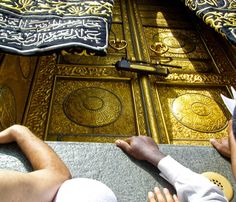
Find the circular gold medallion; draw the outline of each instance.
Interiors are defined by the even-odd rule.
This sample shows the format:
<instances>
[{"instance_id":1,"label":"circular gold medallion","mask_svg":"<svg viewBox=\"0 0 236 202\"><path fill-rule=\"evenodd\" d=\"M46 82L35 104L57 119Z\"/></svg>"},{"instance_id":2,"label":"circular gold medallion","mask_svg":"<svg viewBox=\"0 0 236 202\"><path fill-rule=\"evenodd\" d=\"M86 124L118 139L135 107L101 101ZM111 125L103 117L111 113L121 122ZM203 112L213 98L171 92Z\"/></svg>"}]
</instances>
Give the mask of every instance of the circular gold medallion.
<instances>
[{"instance_id":1,"label":"circular gold medallion","mask_svg":"<svg viewBox=\"0 0 236 202\"><path fill-rule=\"evenodd\" d=\"M77 124L89 127L98 127L102 126L107 125L114 122L119 117L122 108L121 103L119 99L116 95L109 91L105 89L94 87L84 88L78 89L72 92L68 95L64 101L63 106L64 112L69 119Z\"/></svg>"},{"instance_id":2,"label":"circular gold medallion","mask_svg":"<svg viewBox=\"0 0 236 202\"><path fill-rule=\"evenodd\" d=\"M224 114L221 108L219 103L216 102L211 98L207 96L200 94L195 94L191 93L193 94L185 94L178 97L174 100L172 106L172 110L173 114L177 120L185 126L191 129L201 132L215 132L223 130L227 125L227 119Z\"/></svg>"},{"instance_id":3,"label":"circular gold medallion","mask_svg":"<svg viewBox=\"0 0 236 202\"><path fill-rule=\"evenodd\" d=\"M196 46L194 42L189 36L178 33L172 34L173 33L169 33L164 36L163 35L162 43L168 47L168 51L169 53L184 54L192 52L196 49Z\"/></svg>"}]
</instances>

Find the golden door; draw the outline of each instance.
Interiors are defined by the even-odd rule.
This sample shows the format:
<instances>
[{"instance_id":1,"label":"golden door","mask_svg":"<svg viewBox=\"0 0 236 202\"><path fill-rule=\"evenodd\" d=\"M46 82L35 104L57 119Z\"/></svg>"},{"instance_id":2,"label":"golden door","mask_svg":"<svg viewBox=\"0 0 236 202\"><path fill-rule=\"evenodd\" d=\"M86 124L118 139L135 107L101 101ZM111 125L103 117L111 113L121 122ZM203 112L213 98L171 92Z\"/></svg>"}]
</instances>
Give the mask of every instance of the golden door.
<instances>
[{"instance_id":1,"label":"golden door","mask_svg":"<svg viewBox=\"0 0 236 202\"><path fill-rule=\"evenodd\" d=\"M135 135L145 135L153 137L159 143L175 144L208 145L211 137L219 138L227 135L227 121L230 116L220 97L221 93L230 97L229 86L236 86L234 64L234 50L222 40L219 36L193 16L183 4L177 1L116 0L113 13L113 20L109 40L109 46L107 56L93 56L93 54L82 51L73 54L67 51L63 51L59 54L36 57L27 57L1 54L0 60L1 64L0 80L1 84L0 104L1 112L1 130L15 123L20 123L29 127L36 135L45 140L64 141L112 142L118 138L125 138ZM158 63L175 66L177 68L171 68L168 76L155 75L116 70L114 64L123 57L135 63L144 62L151 66Z\"/></svg>"}]
</instances>

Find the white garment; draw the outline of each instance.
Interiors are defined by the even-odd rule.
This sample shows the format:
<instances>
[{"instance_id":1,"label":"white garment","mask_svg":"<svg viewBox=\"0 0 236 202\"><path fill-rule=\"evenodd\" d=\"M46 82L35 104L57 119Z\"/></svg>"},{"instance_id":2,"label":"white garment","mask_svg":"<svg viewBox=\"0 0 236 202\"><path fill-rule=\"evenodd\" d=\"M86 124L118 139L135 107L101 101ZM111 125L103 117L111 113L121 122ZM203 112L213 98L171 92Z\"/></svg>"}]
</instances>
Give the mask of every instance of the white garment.
<instances>
[{"instance_id":1,"label":"white garment","mask_svg":"<svg viewBox=\"0 0 236 202\"><path fill-rule=\"evenodd\" d=\"M62 184L58 191L54 200L54 202L117 202L116 196L115 195L110 188L109 188L104 184L96 180L84 178L75 178L66 181Z\"/></svg>"},{"instance_id":2,"label":"white garment","mask_svg":"<svg viewBox=\"0 0 236 202\"><path fill-rule=\"evenodd\" d=\"M205 177L190 170L179 163L169 156L167 156L161 160L157 166L160 171L161 171L160 175L176 188L178 197L181 202L225 202L229 201L225 198L223 193L218 187Z\"/></svg>"}]
</instances>

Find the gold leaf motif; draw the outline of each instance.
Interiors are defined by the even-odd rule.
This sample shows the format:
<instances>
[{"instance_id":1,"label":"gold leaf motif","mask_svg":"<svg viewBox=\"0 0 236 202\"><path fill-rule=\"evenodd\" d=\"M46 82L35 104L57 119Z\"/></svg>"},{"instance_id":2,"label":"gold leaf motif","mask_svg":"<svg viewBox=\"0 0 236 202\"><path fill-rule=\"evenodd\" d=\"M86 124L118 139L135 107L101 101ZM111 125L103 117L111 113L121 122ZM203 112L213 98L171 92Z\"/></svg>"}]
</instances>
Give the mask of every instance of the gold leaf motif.
<instances>
[{"instance_id":1,"label":"gold leaf motif","mask_svg":"<svg viewBox=\"0 0 236 202\"><path fill-rule=\"evenodd\" d=\"M230 13L225 13L217 11L213 11L215 12L207 12L203 17L203 18L207 24L208 24L217 30L217 31L223 33L219 30L224 26L236 26L236 22L235 20L236 14Z\"/></svg>"},{"instance_id":2,"label":"gold leaf motif","mask_svg":"<svg viewBox=\"0 0 236 202\"><path fill-rule=\"evenodd\" d=\"M75 15L79 15L82 10L83 9L79 6L72 6L68 8L68 11L71 13Z\"/></svg>"},{"instance_id":3,"label":"gold leaf motif","mask_svg":"<svg viewBox=\"0 0 236 202\"><path fill-rule=\"evenodd\" d=\"M233 1L230 1L229 9L236 9L236 1L235 0L231 0Z\"/></svg>"},{"instance_id":4,"label":"gold leaf motif","mask_svg":"<svg viewBox=\"0 0 236 202\"><path fill-rule=\"evenodd\" d=\"M27 11L27 7L28 9L31 5L32 6L33 3L35 3L31 0L19 0L19 5L22 7L19 9L26 9Z\"/></svg>"}]
</instances>

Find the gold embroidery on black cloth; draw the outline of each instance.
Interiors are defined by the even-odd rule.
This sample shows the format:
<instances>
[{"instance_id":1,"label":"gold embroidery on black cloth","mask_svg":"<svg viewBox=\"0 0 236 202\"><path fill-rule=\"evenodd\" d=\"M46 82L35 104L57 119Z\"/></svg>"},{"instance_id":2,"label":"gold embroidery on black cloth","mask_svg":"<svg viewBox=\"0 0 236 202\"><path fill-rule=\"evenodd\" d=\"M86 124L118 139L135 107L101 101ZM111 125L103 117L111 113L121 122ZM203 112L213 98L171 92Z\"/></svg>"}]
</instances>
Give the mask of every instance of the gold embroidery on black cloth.
<instances>
[{"instance_id":1,"label":"gold embroidery on black cloth","mask_svg":"<svg viewBox=\"0 0 236 202\"><path fill-rule=\"evenodd\" d=\"M214 0L185 0L185 5L189 7L190 9L196 13L196 15L203 19L205 23L212 27L234 45L236 45L236 1L234 0L218 0L220 1Z\"/></svg>"},{"instance_id":2,"label":"gold embroidery on black cloth","mask_svg":"<svg viewBox=\"0 0 236 202\"><path fill-rule=\"evenodd\" d=\"M105 16L109 17L112 13L112 10L113 4L109 2L99 1L65 1L57 1L39 0L35 1L31 0L21 0L17 1L11 0L4 0L0 3L0 7L20 14L35 14L33 15L40 14L38 15L45 14L53 14L67 16L74 16L72 15L81 16L90 15Z\"/></svg>"},{"instance_id":3,"label":"gold embroidery on black cloth","mask_svg":"<svg viewBox=\"0 0 236 202\"><path fill-rule=\"evenodd\" d=\"M4 0L0 2L0 48L8 52L29 55L35 54L42 52L73 48L81 48L104 55L108 46L108 34L112 18L113 0L80 1L72 0L63 1L61 0L55 0L51 1L47 0Z\"/></svg>"}]
</instances>

